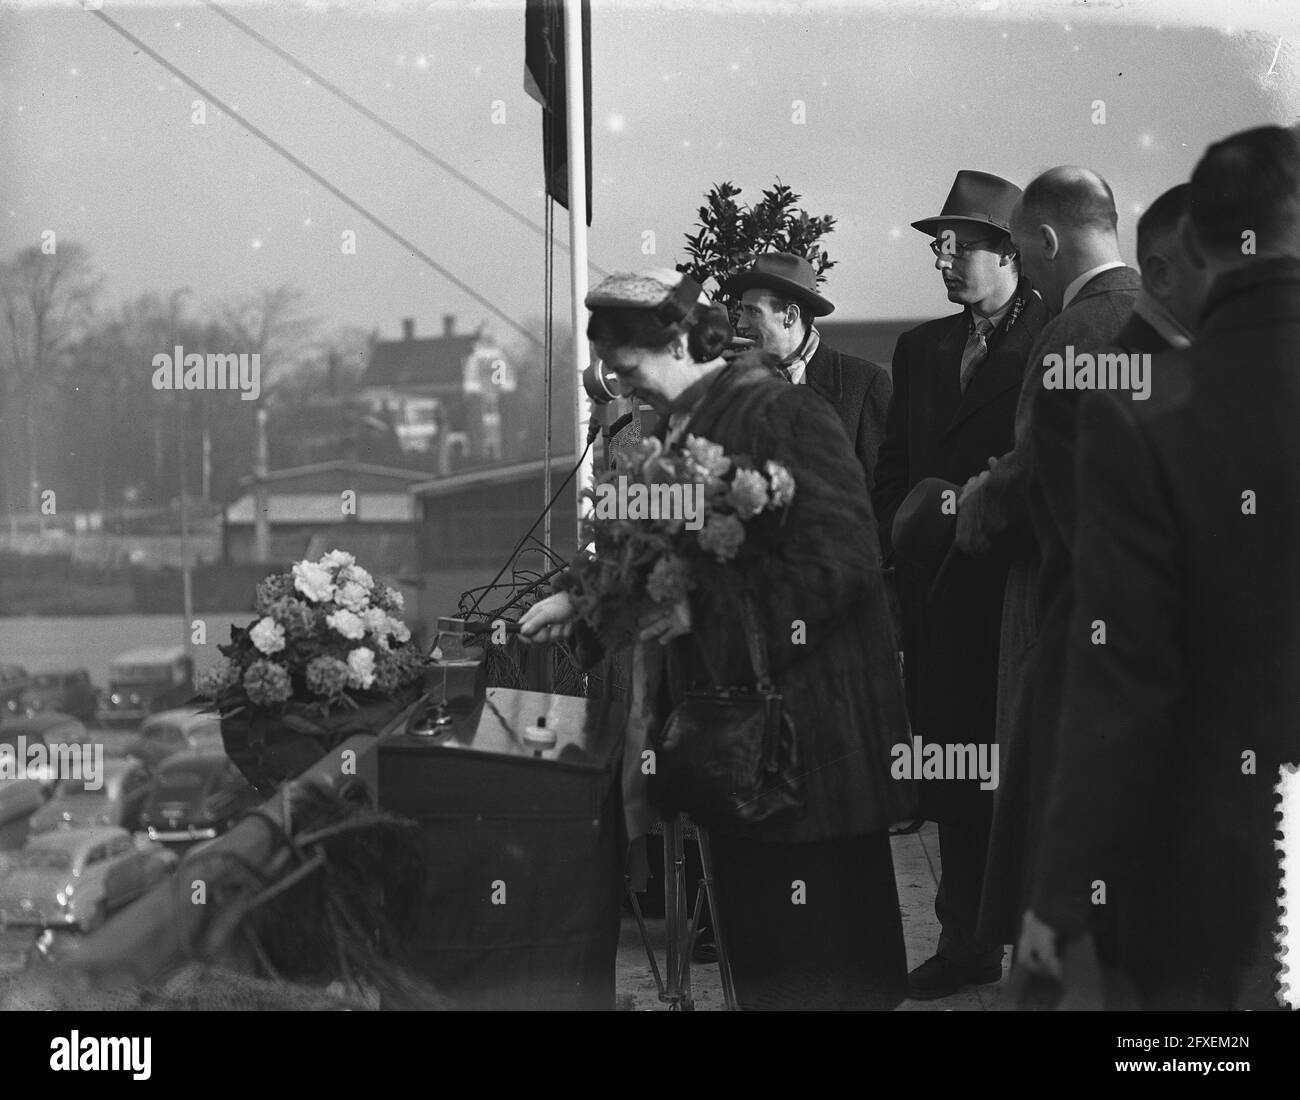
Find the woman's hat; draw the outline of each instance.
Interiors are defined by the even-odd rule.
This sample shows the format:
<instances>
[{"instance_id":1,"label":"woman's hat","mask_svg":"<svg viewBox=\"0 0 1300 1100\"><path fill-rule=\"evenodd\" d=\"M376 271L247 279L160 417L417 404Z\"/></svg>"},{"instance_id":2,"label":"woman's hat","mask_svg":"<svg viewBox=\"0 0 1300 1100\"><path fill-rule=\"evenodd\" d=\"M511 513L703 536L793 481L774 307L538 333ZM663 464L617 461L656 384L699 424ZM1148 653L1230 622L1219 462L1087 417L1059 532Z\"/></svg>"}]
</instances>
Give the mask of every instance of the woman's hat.
<instances>
[{"instance_id":1,"label":"woman's hat","mask_svg":"<svg viewBox=\"0 0 1300 1100\"><path fill-rule=\"evenodd\" d=\"M637 273L614 273L604 279L585 296L585 304L588 309L609 308L655 310L662 324L671 325L685 319L696 304L708 304L708 299L699 283L681 272L664 269Z\"/></svg>"},{"instance_id":2,"label":"woman's hat","mask_svg":"<svg viewBox=\"0 0 1300 1100\"><path fill-rule=\"evenodd\" d=\"M826 316L836 308L818 292L816 276L809 261L798 255L774 252L758 256L751 265L734 275L722 285L723 292L738 299L746 290L754 288L770 289L807 305L813 316Z\"/></svg>"},{"instance_id":3,"label":"woman's hat","mask_svg":"<svg viewBox=\"0 0 1300 1100\"><path fill-rule=\"evenodd\" d=\"M1009 232L1012 212L1022 193L1020 188L1005 179L989 173L960 169L939 215L911 223L913 227L933 237L937 236L944 222L966 222L993 227L1003 232Z\"/></svg>"}]
</instances>

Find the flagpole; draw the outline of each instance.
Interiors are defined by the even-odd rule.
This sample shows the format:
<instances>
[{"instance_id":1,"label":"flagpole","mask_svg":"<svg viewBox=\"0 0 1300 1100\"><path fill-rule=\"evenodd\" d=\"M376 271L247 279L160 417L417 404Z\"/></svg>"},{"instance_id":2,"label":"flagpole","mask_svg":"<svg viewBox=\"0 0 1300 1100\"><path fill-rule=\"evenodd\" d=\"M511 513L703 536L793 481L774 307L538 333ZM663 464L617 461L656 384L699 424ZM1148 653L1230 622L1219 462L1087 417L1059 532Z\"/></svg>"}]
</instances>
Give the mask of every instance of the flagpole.
<instances>
[{"instance_id":1,"label":"flagpole","mask_svg":"<svg viewBox=\"0 0 1300 1100\"><path fill-rule=\"evenodd\" d=\"M587 314L585 299L588 291L586 127L585 111L582 0L563 0L564 8L566 110L567 114L568 202L570 229L570 263L572 302L573 363L571 367L575 401L575 455L583 455L589 428L590 406L582 382L582 374L590 356L586 338ZM575 490L577 494L578 546L581 542L581 528L584 509L591 506L580 494L593 483L594 453L588 452L575 477Z\"/></svg>"}]
</instances>

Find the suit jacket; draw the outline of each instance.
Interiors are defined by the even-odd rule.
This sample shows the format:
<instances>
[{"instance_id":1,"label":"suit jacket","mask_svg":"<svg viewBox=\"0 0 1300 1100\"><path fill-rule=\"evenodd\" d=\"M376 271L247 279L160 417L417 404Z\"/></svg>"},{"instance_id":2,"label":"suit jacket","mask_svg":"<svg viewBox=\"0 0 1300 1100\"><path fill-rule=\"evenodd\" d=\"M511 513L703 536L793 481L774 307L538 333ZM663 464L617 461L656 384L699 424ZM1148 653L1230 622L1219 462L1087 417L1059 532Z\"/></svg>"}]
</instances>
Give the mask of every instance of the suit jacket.
<instances>
[{"instance_id":1,"label":"suit jacket","mask_svg":"<svg viewBox=\"0 0 1300 1100\"><path fill-rule=\"evenodd\" d=\"M838 413L865 473L868 492L873 488L878 451L885 434L886 418L893 390L889 374L880 366L867 360L842 354L822 341L805 370L805 384L829 400Z\"/></svg>"},{"instance_id":2,"label":"suit jacket","mask_svg":"<svg viewBox=\"0 0 1300 1100\"><path fill-rule=\"evenodd\" d=\"M1028 523L1034 542L1015 564L1006 588L999 673L998 736L1002 774L996 797L984 887L980 933L995 942L1014 941L1024 906L1027 872L1039 832L1052 761L1064 662L1064 637L1071 602L1070 561L1074 522L1074 419L1081 390L1044 388L1044 357L1053 354L1065 355L1067 346L1094 355L1107 348L1130 314L1141 283L1136 271L1124 266L1102 272L1087 282L1064 311L1047 324L1034 347L1017 416L1017 447L1001 460L981 492L973 493L959 514L958 527L972 515L984 523L1007 523L1007 529L987 528L979 533L990 546L1005 545L1016 526Z\"/></svg>"},{"instance_id":3,"label":"suit jacket","mask_svg":"<svg viewBox=\"0 0 1300 1100\"><path fill-rule=\"evenodd\" d=\"M1067 936L1086 927L1096 880L1103 880L1119 926L1120 955L1149 1007L1230 1007L1268 1004L1276 972L1271 931L1279 916L1273 792L1281 762L1300 758L1300 479L1300 259L1260 259L1215 281L1193 347L1155 358L1153 395L1146 402L1097 393L1083 400L1079 421L1075 587L1058 757L1032 893L1034 912ZM1097 620L1106 623L1106 644L1091 643Z\"/></svg>"},{"instance_id":4,"label":"suit jacket","mask_svg":"<svg viewBox=\"0 0 1300 1100\"><path fill-rule=\"evenodd\" d=\"M1016 405L1030 349L1047 319L1047 309L1025 278L1015 292L1023 307L1013 324L1014 308L989 340L989 355L976 371L963 395L959 383L960 362L970 326L967 311L921 325L899 337L893 360L893 398L877 465L874 495L881 541L887 560L893 559L891 529L897 509L910 490L925 477L940 477L960 485L986 467L988 457L1010 450ZM913 731L927 742L986 744L993 740L999 627L1006 570L1004 562L976 560L959 552L944 572L944 583L931 595L935 571L918 563L897 562L906 684ZM942 780L922 783L923 812L937 820L962 820L975 811L987 814L991 793L979 791L977 783Z\"/></svg>"}]
</instances>

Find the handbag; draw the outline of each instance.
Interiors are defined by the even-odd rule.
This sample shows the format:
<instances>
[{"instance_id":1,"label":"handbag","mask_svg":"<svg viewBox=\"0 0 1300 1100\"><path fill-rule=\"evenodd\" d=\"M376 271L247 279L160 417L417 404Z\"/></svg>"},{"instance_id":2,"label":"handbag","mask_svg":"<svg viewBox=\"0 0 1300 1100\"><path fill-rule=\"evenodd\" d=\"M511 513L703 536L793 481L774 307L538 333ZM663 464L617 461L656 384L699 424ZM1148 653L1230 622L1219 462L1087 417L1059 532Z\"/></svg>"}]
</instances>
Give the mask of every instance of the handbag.
<instances>
[{"instance_id":1,"label":"handbag","mask_svg":"<svg viewBox=\"0 0 1300 1100\"><path fill-rule=\"evenodd\" d=\"M775 819L799 819L806 809L806 794L795 727L770 677L765 640L760 632L751 596L743 594L742 613L747 646L756 684L748 687L717 687L687 692L667 720L660 735L652 739L658 760L648 783L650 796L667 815L683 812L702 827L752 825ZM673 749L662 747L676 737Z\"/></svg>"}]
</instances>

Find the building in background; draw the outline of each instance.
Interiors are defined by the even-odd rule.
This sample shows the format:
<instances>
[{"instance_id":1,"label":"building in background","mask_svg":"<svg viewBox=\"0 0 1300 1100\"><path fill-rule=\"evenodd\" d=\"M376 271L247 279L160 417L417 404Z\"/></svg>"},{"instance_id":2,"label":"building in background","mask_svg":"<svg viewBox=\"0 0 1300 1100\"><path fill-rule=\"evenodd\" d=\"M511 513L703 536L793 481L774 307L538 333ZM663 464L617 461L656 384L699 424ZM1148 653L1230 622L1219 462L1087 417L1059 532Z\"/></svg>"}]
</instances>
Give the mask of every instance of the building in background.
<instances>
[{"instance_id":1,"label":"building in background","mask_svg":"<svg viewBox=\"0 0 1300 1100\"><path fill-rule=\"evenodd\" d=\"M403 319L403 338L387 342L373 335L359 395L374 417L393 424L403 454L421 457L421 465L428 465L427 456L434 456L433 467L443 476L466 467L496 463L509 459L503 436L502 405L516 392L518 380L502 349L481 328L471 333L456 333L454 315L443 315L443 333L434 337L416 337L414 318Z\"/></svg>"}]
</instances>

